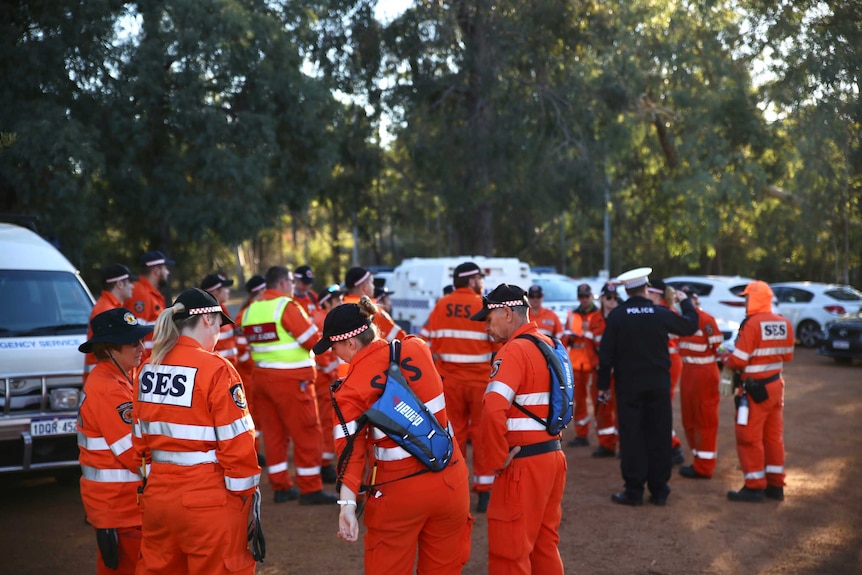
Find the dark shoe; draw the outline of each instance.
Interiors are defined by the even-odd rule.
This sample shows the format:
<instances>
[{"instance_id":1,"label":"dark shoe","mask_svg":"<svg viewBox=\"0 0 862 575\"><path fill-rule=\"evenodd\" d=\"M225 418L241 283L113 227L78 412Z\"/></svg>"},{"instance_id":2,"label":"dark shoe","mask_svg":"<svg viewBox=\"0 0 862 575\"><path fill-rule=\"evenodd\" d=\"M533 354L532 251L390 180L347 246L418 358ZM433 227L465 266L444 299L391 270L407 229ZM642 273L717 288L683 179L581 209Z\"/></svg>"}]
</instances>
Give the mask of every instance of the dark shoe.
<instances>
[{"instance_id":1,"label":"dark shoe","mask_svg":"<svg viewBox=\"0 0 862 575\"><path fill-rule=\"evenodd\" d=\"M692 479L710 479L710 476L703 475L695 471L693 465L683 466L679 468L679 474L684 477Z\"/></svg>"},{"instance_id":2,"label":"dark shoe","mask_svg":"<svg viewBox=\"0 0 862 575\"><path fill-rule=\"evenodd\" d=\"M278 490L274 491L274 502L279 503L296 500L300 497L300 491L297 486L293 486L288 490Z\"/></svg>"},{"instance_id":3,"label":"dark shoe","mask_svg":"<svg viewBox=\"0 0 862 575\"><path fill-rule=\"evenodd\" d=\"M323 490L300 495L299 500L299 505L314 505L335 504L339 497L334 493L323 492Z\"/></svg>"},{"instance_id":4,"label":"dark shoe","mask_svg":"<svg viewBox=\"0 0 862 575\"><path fill-rule=\"evenodd\" d=\"M784 501L784 494L783 487L773 486L767 486L764 493L765 497L771 499L778 501Z\"/></svg>"},{"instance_id":5,"label":"dark shoe","mask_svg":"<svg viewBox=\"0 0 862 575\"><path fill-rule=\"evenodd\" d=\"M611 496L611 500L615 503L622 505L631 506L640 506L644 504L642 498L639 499L631 497L625 492L618 492L620 493L615 493Z\"/></svg>"},{"instance_id":6,"label":"dark shoe","mask_svg":"<svg viewBox=\"0 0 862 575\"><path fill-rule=\"evenodd\" d=\"M599 458L610 458L615 456L615 451L614 451L602 446L600 446L592 453L592 457Z\"/></svg>"},{"instance_id":7,"label":"dark shoe","mask_svg":"<svg viewBox=\"0 0 862 575\"><path fill-rule=\"evenodd\" d=\"M672 457L671 459L672 465L680 465L685 462L684 456L682 450L680 446L675 446L672 451Z\"/></svg>"},{"instance_id":8,"label":"dark shoe","mask_svg":"<svg viewBox=\"0 0 862 575\"><path fill-rule=\"evenodd\" d=\"M764 502L765 499L764 490L751 489L744 487L737 491L727 491L727 498L732 501L747 502Z\"/></svg>"},{"instance_id":9,"label":"dark shoe","mask_svg":"<svg viewBox=\"0 0 862 575\"><path fill-rule=\"evenodd\" d=\"M337 481L337 474L333 465L327 465L321 467L321 475L323 483L332 484Z\"/></svg>"},{"instance_id":10,"label":"dark shoe","mask_svg":"<svg viewBox=\"0 0 862 575\"><path fill-rule=\"evenodd\" d=\"M478 500L476 508L476 513L486 513L490 498L490 494L489 490L484 492L478 492Z\"/></svg>"},{"instance_id":11,"label":"dark shoe","mask_svg":"<svg viewBox=\"0 0 862 575\"><path fill-rule=\"evenodd\" d=\"M649 503L658 506L666 506L667 502L667 497L658 497L654 495L650 495L648 499Z\"/></svg>"},{"instance_id":12,"label":"dark shoe","mask_svg":"<svg viewBox=\"0 0 862 575\"><path fill-rule=\"evenodd\" d=\"M266 468L266 461L265 457L262 453L258 453L257 456L258 465L262 468Z\"/></svg>"},{"instance_id":13,"label":"dark shoe","mask_svg":"<svg viewBox=\"0 0 862 575\"><path fill-rule=\"evenodd\" d=\"M589 446L589 442L588 438L584 437L576 437L568 442L568 446L574 447Z\"/></svg>"}]
</instances>

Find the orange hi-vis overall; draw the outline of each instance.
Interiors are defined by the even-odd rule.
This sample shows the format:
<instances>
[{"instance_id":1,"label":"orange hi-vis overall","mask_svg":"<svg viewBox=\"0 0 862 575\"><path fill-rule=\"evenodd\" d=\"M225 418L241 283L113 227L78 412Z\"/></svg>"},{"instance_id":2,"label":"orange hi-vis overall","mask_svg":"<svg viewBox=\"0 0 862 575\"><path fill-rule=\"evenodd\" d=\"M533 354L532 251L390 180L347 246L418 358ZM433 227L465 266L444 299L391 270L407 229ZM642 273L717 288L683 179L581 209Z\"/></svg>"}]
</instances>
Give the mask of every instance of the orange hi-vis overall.
<instances>
[{"instance_id":1,"label":"orange hi-vis overall","mask_svg":"<svg viewBox=\"0 0 862 575\"><path fill-rule=\"evenodd\" d=\"M133 289L131 297L123 303L123 307L133 312L141 325L154 325L159 315L167 307L163 294L143 276L137 281L133 283ZM144 362L148 358L152 350L153 344L152 340L153 334L149 333L144 339L145 350L144 355Z\"/></svg>"},{"instance_id":2,"label":"orange hi-vis overall","mask_svg":"<svg viewBox=\"0 0 862 575\"><path fill-rule=\"evenodd\" d=\"M237 368L239 358L238 353L238 348L236 339L235 326L230 324L223 324L220 329L219 337L214 351L232 363ZM225 305L221 304L222 311L227 317L231 317Z\"/></svg>"},{"instance_id":3,"label":"orange hi-vis overall","mask_svg":"<svg viewBox=\"0 0 862 575\"><path fill-rule=\"evenodd\" d=\"M596 385L591 386L591 395L595 408L596 430L599 445L611 451L616 451L618 443L618 431L616 425L616 396L614 392L614 377L611 373L610 382L611 397L603 405L598 402L598 389ZM590 331L593 337L592 341L594 352L597 356L606 325L604 317L600 311L592 316L590 324Z\"/></svg>"},{"instance_id":4,"label":"orange hi-vis overall","mask_svg":"<svg viewBox=\"0 0 862 575\"><path fill-rule=\"evenodd\" d=\"M252 376L255 396L255 406L262 430L269 482L274 490L287 491L292 485L288 470L288 443L292 438L297 485L303 495L322 490L321 470L323 443L323 434L318 417L314 362L309 351L320 338L317 328L310 320L301 306L277 290L267 289L260 300L253 302L245 311L241 320L255 366Z\"/></svg>"},{"instance_id":5,"label":"orange hi-vis overall","mask_svg":"<svg viewBox=\"0 0 862 575\"><path fill-rule=\"evenodd\" d=\"M759 404L749 399L749 415L746 425L735 424L738 455L745 479L745 486L751 489L763 489L767 486L783 487L785 483L783 429L784 383L781 374L784 364L793 358L795 341L792 326L786 318L768 311L753 310L749 301L749 312L755 311L747 316L740 329L734 352L725 358L730 369L740 370L743 381L750 378L756 381L770 381L765 384L769 398ZM768 301L763 307L768 310Z\"/></svg>"},{"instance_id":6,"label":"orange hi-vis overall","mask_svg":"<svg viewBox=\"0 0 862 575\"><path fill-rule=\"evenodd\" d=\"M495 476L493 470L484 466L479 455L484 447L478 432L482 414L482 400L487 382L493 350L493 346L486 332L484 322L470 321L470 316L482 309L482 297L467 287L461 287L442 297L437 303L429 316L427 324L429 342L437 370L442 378L448 414L463 455L466 459L467 441L471 441L473 448L473 490L479 492L490 491Z\"/></svg>"},{"instance_id":7,"label":"orange hi-vis overall","mask_svg":"<svg viewBox=\"0 0 862 575\"><path fill-rule=\"evenodd\" d=\"M158 367L148 363L142 367L135 386L133 441L138 461L144 453L152 459L142 499L143 515L143 537L138 575L226 574L254 572L255 562L247 548L247 525L253 494L259 483L260 472L254 447L254 424L247 409L243 386L233 365L217 354L203 349L195 339L181 335L175 345Z\"/></svg>"},{"instance_id":8,"label":"orange hi-vis overall","mask_svg":"<svg viewBox=\"0 0 862 575\"><path fill-rule=\"evenodd\" d=\"M558 316L554 311L546 308L541 308L537 313L530 307L529 314L529 319L538 326L539 332L547 336L559 339L563 337L563 328Z\"/></svg>"},{"instance_id":9,"label":"orange hi-vis overall","mask_svg":"<svg viewBox=\"0 0 862 575\"><path fill-rule=\"evenodd\" d=\"M680 398L682 422L688 443L693 455L693 469L701 476L712 477L716 463L720 397L719 390L720 373L718 368L716 351L723 341L723 337L714 318L702 310L698 308L699 324L698 331L691 336L680 337L678 341L679 351L683 364L680 385Z\"/></svg>"},{"instance_id":10,"label":"orange hi-vis overall","mask_svg":"<svg viewBox=\"0 0 862 575\"><path fill-rule=\"evenodd\" d=\"M579 308L568 312L564 335L572 365L575 385L574 402L574 427L576 438L588 438L591 418L589 412L587 397L591 382L595 383L595 374L598 364L598 360L593 343L593 335L590 327L596 314L601 314L592 303L586 310Z\"/></svg>"},{"instance_id":11,"label":"orange hi-vis overall","mask_svg":"<svg viewBox=\"0 0 862 575\"><path fill-rule=\"evenodd\" d=\"M487 511L489 551L488 572L495 575L526 574L558 575L564 572L559 550L559 527L562 515L561 504L566 478L567 465L565 456L559 448L559 435L551 437L543 425L513 406L513 400L523 405L540 418L547 418L550 386L550 375L546 361L534 342L516 337L525 333L550 341L539 334L534 323L528 323L518 328L497 354L484 398L484 410L480 433L486 448L481 455L490 469L501 470L493 486ZM556 441L556 449L535 455L514 458L506 468L502 467L512 447L545 444Z\"/></svg>"},{"instance_id":12,"label":"orange hi-vis overall","mask_svg":"<svg viewBox=\"0 0 862 575\"><path fill-rule=\"evenodd\" d=\"M116 528L118 536L119 564L117 569L108 569L102 560L101 554L97 552L97 575L134 575L140 552L142 515L137 503L137 490L142 482L132 447L132 418L133 388L128 378L109 360L97 363L84 386L84 399L79 409L78 428L79 461L83 472L80 484L81 496L88 522L96 529Z\"/></svg>"},{"instance_id":13,"label":"orange hi-vis overall","mask_svg":"<svg viewBox=\"0 0 862 575\"><path fill-rule=\"evenodd\" d=\"M323 465L330 465L335 459L336 455L333 435L329 432L333 427L333 411L330 393L330 387L338 377L338 367L341 362L331 349L321 354L315 354L316 374L315 385L317 404L321 427L323 431L323 442L322 461ZM313 316L314 322L320 333L322 334L324 320L327 313L325 310L318 309Z\"/></svg>"},{"instance_id":14,"label":"orange hi-vis overall","mask_svg":"<svg viewBox=\"0 0 862 575\"><path fill-rule=\"evenodd\" d=\"M459 575L470 556L472 521L469 511L469 483L467 467L458 447L457 438L453 438L453 456L446 468L434 473L380 430L369 425L358 430L357 421L381 395L380 384L385 381L389 366L390 348L385 341L377 339L358 351L351 361L347 376L334 394L341 420L337 417L333 428L342 482L355 493L360 493L363 482L370 486L364 513L365 574L407 575L413 573L415 563L418 573L432 573L440 575ZM442 425L450 428L442 384L425 343L415 336L403 339L399 364L406 381Z\"/></svg>"},{"instance_id":15,"label":"orange hi-vis overall","mask_svg":"<svg viewBox=\"0 0 862 575\"><path fill-rule=\"evenodd\" d=\"M97 315L109 310L123 307L123 303L119 300L109 291L103 291L94 305L88 320L92 320ZM87 353L85 356L85 362L83 374L83 381L86 382L88 375L95 367L98 361L93 353ZM93 335L92 328L88 323L87 340L91 339Z\"/></svg>"}]
</instances>

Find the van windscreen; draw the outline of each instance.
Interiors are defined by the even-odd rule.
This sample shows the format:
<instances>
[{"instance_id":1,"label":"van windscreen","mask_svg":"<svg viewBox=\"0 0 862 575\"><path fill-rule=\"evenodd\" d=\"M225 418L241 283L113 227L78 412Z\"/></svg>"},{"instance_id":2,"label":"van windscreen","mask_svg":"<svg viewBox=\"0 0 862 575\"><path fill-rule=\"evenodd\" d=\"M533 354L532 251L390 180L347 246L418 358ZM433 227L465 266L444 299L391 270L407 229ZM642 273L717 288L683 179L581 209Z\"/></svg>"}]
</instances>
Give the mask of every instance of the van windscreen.
<instances>
[{"instance_id":1,"label":"van windscreen","mask_svg":"<svg viewBox=\"0 0 862 575\"><path fill-rule=\"evenodd\" d=\"M76 333L86 333L92 303L82 285L73 273L59 271L0 270L0 337L14 337Z\"/></svg>"}]
</instances>

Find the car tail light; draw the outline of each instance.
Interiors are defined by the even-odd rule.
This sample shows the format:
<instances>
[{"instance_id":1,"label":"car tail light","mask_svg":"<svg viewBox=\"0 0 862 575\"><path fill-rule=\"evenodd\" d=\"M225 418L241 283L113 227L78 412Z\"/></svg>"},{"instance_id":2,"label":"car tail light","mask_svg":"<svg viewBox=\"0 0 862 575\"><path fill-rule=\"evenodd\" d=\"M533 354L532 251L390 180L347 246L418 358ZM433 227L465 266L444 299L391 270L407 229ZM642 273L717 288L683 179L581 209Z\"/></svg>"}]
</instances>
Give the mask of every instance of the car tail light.
<instances>
[{"instance_id":1,"label":"car tail light","mask_svg":"<svg viewBox=\"0 0 862 575\"><path fill-rule=\"evenodd\" d=\"M846 313L846 311L844 307L840 305L828 305L823 308L829 313L835 315L842 315Z\"/></svg>"},{"instance_id":2,"label":"car tail light","mask_svg":"<svg viewBox=\"0 0 862 575\"><path fill-rule=\"evenodd\" d=\"M718 303L732 307L745 307L746 303L744 299L740 300L727 300L721 301Z\"/></svg>"}]
</instances>

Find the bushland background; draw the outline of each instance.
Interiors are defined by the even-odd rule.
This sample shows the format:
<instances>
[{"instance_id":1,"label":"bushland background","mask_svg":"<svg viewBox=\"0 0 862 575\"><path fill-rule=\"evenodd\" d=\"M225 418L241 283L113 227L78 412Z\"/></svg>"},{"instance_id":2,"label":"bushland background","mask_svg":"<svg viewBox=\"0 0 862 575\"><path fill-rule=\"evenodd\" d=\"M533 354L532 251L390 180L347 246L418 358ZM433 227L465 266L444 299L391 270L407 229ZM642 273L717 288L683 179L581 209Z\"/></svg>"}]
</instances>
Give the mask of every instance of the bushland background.
<instances>
[{"instance_id":1,"label":"bushland background","mask_svg":"<svg viewBox=\"0 0 862 575\"><path fill-rule=\"evenodd\" d=\"M95 286L102 266L114 260L134 265L142 251L159 248L178 261L174 283L188 286L215 269L241 279L272 264L311 263L322 283L339 280L349 265L395 265L405 257L472 254L510 256L576 276L651 264L659 277L683 272L737 274L773 281L804 279L862 284L862 99L862 5L856 0L619 0L452 0L403 2L407 10L382 17L376 0L81 0L65 2L22 0L0 4L0 211L2 218L32 225L55 242Z\"/></svg>"}]
</instances>

